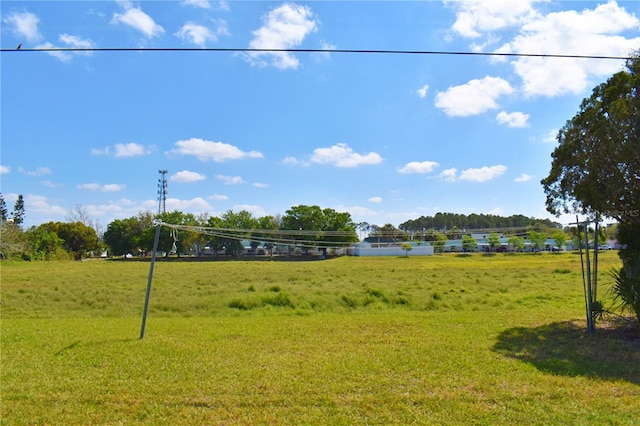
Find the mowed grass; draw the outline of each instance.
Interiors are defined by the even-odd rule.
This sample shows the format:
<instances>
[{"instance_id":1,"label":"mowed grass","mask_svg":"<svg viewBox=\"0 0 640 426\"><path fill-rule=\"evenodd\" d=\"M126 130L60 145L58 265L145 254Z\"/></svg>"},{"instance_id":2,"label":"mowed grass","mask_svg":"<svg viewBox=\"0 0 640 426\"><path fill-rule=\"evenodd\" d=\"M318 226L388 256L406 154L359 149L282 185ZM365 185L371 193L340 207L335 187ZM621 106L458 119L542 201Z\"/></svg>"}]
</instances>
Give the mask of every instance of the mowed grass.
<instances>
[{"instance_id":1,"label":"mowed grass","mask_svg":"<svg viewBox=\"0 0 640 426\"><path fill-rule=\"evenodd\" d=\"M311 262L241 261L207 262L161 261L156 264L145 339L138 340L149 264L140 262L2 263L1 386L1 424L495 424L637 424L640 417L640 341L600 326L594 335L586 335L580 256L570 253L555 255L442 256L398 258L344 258ZM606 273L620 263L615 252L600 254L601 300L611 280Z\"/></svg>"}]
</instances>

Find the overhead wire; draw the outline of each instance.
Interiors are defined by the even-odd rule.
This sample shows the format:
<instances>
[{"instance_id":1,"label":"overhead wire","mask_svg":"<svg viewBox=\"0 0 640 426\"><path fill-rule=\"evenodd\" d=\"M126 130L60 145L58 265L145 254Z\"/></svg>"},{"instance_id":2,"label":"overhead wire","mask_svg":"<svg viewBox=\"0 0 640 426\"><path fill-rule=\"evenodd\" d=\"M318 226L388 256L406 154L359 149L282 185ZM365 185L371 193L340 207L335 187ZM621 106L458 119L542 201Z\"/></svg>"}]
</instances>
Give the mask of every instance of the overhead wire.
<instances>
[{"instance_id":1,"label":"overhead wire","mask_svg":"<svg viewBox=\"0 0 640 426\"><path fill-rule=\"evenodd\" d=\"M290 48L208 48L162 47L158 48L142 47L45 47L29 48L21 47L20 49L12 48L1 48L0 52L67 52L71 53L78 52L220 52L243 53L322 53L375 54L425 55L481 56L508 57L558 58L585 59L621 60L628 60L634 58L631 54L627 56L611 55L554 54L550 53L490 52L421 50L385 49L324 49Z\"/></svg>"}]
</instances>

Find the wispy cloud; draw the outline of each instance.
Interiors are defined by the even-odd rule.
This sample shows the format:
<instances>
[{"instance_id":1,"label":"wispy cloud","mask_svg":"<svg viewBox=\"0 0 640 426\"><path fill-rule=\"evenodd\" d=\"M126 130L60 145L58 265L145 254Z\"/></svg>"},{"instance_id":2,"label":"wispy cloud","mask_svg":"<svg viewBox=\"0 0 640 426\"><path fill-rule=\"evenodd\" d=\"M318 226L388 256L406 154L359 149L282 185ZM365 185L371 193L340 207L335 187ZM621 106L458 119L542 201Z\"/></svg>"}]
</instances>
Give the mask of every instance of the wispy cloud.
<instances>
[{"instance_id":1,"label":"wispy cloud","mask_svg":"<svg viewBox=\"0 0 640 426\"><path fill-rule=\"evenodd\" d=\"M514 128L521 128L526 127L530 124L528 122L530 115L520 112L516 112L508 113L504 111L498 113L496 117L497 122L501 124L505 124L509 127Z\"/></svg>"},{"instance_id":2,"label":"wispy cloud","mask_svg":"<svg viewBox=\"0 0 640 426\"><path fill-rule=\"evenodd\" d=\"M357 153L350 148L346 143L339 143L330 147L318 148L314 150L310 160L312 163L333 165L342 168L348 168L357 167L363 165L374 165L382 162L382 157L378 154L374 152L363 154Z\"/></svg>"},{"instance_id":3,"label":"wispy cloud","mask_svg":"<svg viewBox=\"0 0 640 426\"><path fill-rule=\"evenodd\" d=\"M106 184L90 183L81 184L77 185L77 189L91 190L89 191L111 192L117 192L125 189L127 187L122 184Z\"/></svg>"},{"instance_id":4,"label":"wispy cloud","mask_svg":"<svg viewBox=\"0 0 640 426\"><path fill-rule=\"evenodd\" d=\"M234 185L247 183L239 176L232 176L220 175L216 175L216 179L221 181L226 185Z\"/></svg>"},{"instance_id":5,"label":"wispy cloud","mask_svg":"<svg viewBox=\"0 0 640 426\"><path fill-rule=\"evenodd\" d=\"M170 179L172 182L183 183L187 183L201 181L206 179L206 176L203 174L187 170L183 170L176 173L171 176Z\"/></svg>"},{"instance_id":6,"label":"wispy cloud","mask_svg":"<svg viewBox=\"0 0 640 426\"><path fill-rule=\"evenodd\" d=\"M497 165L493 166L485 166L478 168L469 168L461 171L459 175L456 168L452 168L442 171L439 176L443 181L448 182L466 181L473 182L483 182L491 180L502 175L507 171L507 167L503 165Z\"/></svg>"},{"instance_id":7,"label":"wispy cloud","mask_svg":"<svg viewBox=\"0 0 640 426\"><path fill-rule=\"evenodd\" d=\"M214 43L218 41L219 36L228 34L228 28L226 22L223 20L214 20L215 28L211 29L205 26L190 22L185 23L178 32L177 31L174 35L186 43L194 44L201 47L205 47L209 41L210 42Z\"/></svg>"},{"instance_id":8,"label":"wispy cloud","mask_svg":"<svg viewBox=\"0 0 640 426\"><path fill-rule=\"evenodd\" d=\"M523 173L520 176L514 179L515 182L520 183L530 181L532 178L533 177L527 174Z\"/></svg>"},{"instance_id":9,"label":"wispy cloud","mask_svg":"<svg viewBox=\"0 0 640 426\"><path fill-rule=\"evenodd\" d=\"M113 156L117 158L121 158L141 156L148 155L153 152L154 147L150 146L146 146L136 143L127 143L123 144L116 144L113 148L107 147L103 149L92 149L92 155L102 155Z\"/></svg>"},{"instance_id":10,"label":"wispy cloud","mask_svg":"<svg viewBox=\"0 0 640 426\"><path fill-rule=\"evenodd\" d=\"M168 152L169 154L194 156L202 161L206 161L211 160L215 162L223 162L227 160L233 160L247 158L263 158L263 155L257 151L252 151L246 152L241 150L235 146L221 142L216 142L205 140L198 138L193 138L186 140L182 140L175 143L176 148Z\"/></svg>"},{"instance_id":11,"label":"wispy cloud","mask_svg":"<svg viewBox=\"0 0 640 426\"><path fill-rule=\"evenodd\" d=\"M471 168L463 170L458 178L459 180L477 182L484 182L495 178L502 175L507 171L507 167L503 165L497 165L493 166L486 166L479 168Z\"/></svg>"},{"instance_id":12,"label":"wispy cloud","mask_svg":"<svg viewBox=\"0 0 640 426\"><path fill-rule=\"evenodd\" d=\"M150 38L158 36L164 33L165 31L163 27L155 23L155 21L139 7L135 7L128 1L119 2L124 10L124 13L114 13L110 24L125 24L143 33L146 37Z\"/></svg>"},{"instance_id":13,"label":"wispy cloud","mask_svg":"<svg viewBox=\"0 0 640 426\"><path fill-rule=\"evenodd\" d=\"M439 164L433 161L423 161L421 162L410 162L405 165L398 170L399 173L406 174L420 174L429 173L433 171Z\"/></svg>"},{"instance_id":14,"label":"wispy cloud","mask_svg":"<svg viewBox=\"0 0 640 426\"><path fill-rule=\"evenodd\" d=\"M33 170L28 170L21 167L19 167L18 171L23 174L29 176L33 177L37 177L51 174L50 168L46 167L38 167L37 169Z\"/></svg>"},{"instance_id":15,"label":"wispy cloud","mask_svg":"<svg viewBox=\"0 0 640 426\"><path fill-rule=\"evenodd\" d=\"M27 42L36 42L42 39L42 36L39 31L38 27L40 20L38 16L30 12L11 12L2 21L10 31L20 38L24 38Z\"/></svg>"},{"instance_id":16,"label":"wispy cloud","mask_svg":"<svg viewBox=\"0 0 640 426\"><path fill-rule=\"evenodd\" d=\"M416 90L416 94L421 98L425 98L427 94L429 87L429 85L425 85L420 88Z\"/></svg>"}]
</instances>

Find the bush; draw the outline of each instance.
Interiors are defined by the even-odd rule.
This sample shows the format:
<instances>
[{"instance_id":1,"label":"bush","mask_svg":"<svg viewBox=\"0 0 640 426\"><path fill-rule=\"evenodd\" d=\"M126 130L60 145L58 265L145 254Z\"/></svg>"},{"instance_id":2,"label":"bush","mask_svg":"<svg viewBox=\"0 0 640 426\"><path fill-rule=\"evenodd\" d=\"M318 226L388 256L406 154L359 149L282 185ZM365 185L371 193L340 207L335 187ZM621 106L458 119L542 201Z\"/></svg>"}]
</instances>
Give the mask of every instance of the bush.
<instances>
[{"instance_id":1,"label":"bush","mask_svg":"<svg viewBox=\"0 0 640 426\"><path fill-rule=\"evenodd\" d=\"M617 308L624 312L628 310L634 312L640 323L640 253L636 253L633 257L628 259L621 268L612 270L612 275L614 279L614 283L612 290L614 297L614 302Z\"/></svg>"}]
</instances>

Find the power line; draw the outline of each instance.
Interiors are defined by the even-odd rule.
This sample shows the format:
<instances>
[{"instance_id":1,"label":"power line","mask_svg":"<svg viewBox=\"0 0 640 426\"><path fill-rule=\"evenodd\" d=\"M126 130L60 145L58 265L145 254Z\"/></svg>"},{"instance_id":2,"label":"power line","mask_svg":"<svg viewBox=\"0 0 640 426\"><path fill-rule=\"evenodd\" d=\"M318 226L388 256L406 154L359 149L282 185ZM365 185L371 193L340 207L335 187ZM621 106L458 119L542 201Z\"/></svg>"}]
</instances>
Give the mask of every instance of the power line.
<instances>
[{"instance_id":1,"label":"power line","mask_svg":"<svg viewBox=\"0 0 640 426\"><path fill-rule=\"evenodd\" d=\"M39 48L25 48L0 49L0 52L67 52L71 53L78 52L220 52L243 53L335 53L368 54L421 55L479 56L514 57L555 58L584 59L625 60L633 59L633 56L561 54L529 53L487 52L455 51L406 50L364 49L271 49L249 48L158 48L138 47L84 48L47 47Z\"/></svg>"}]
</instances>

